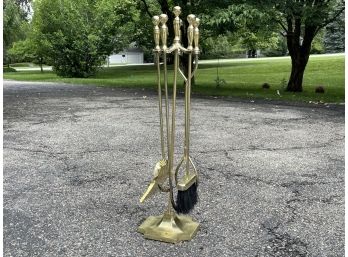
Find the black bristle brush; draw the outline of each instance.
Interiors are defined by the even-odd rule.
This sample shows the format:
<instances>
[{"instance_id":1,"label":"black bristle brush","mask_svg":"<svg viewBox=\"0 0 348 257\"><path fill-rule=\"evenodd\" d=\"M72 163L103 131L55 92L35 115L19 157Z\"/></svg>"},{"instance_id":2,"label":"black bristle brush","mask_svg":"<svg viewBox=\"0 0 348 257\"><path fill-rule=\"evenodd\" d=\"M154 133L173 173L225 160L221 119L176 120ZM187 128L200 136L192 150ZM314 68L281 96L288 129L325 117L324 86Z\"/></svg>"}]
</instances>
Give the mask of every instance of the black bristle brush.
<instances>
[{"instance_id":1,"label":"black bristle brush","mask_svg":"<svg viewBox=\"0 0 348 257\"><path fill-rule=\"evenodd\" d=\"M175 208L176 212L180 213L185 214L189 213L194 207L198 201L197 182L195 182L186 190L178 190Z\"/></svg>"}]
</instances>

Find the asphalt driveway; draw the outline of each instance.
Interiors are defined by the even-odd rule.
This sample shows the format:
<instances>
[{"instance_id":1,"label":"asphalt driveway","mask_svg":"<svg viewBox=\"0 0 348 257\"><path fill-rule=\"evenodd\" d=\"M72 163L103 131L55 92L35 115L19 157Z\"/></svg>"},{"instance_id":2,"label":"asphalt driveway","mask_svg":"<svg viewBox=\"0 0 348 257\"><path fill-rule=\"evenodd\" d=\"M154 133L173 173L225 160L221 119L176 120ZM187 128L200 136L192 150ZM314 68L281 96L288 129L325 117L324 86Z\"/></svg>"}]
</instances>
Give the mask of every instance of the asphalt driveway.
<instances>
[{"instance_id":1,"label":"asphalt driveway","mask_svg":"<svg viewBox=\"0 0 348 257\"><path fill-rule=\"evenodd\" d=\"M183 256L258 256L314 256L344 256L344 110L343 106L289 105L272 103L201 98L192 98L192 156L200 173L200 202L191 215L202 225L193 241L173 245L145 239L135 230L148 215L160 215L165 208L166 194L158 195L141 205L139 199L151 177L154 165L160 158L158 131L157 105L155 92L136 90L116 89L74 85L4 81L4 179L3 183L4 211L4 256L92 256ZM178 139L176 151L176 161L182 156L183 118L183 102L181 97L178 104Z\"/></svg>"}]
</instances>

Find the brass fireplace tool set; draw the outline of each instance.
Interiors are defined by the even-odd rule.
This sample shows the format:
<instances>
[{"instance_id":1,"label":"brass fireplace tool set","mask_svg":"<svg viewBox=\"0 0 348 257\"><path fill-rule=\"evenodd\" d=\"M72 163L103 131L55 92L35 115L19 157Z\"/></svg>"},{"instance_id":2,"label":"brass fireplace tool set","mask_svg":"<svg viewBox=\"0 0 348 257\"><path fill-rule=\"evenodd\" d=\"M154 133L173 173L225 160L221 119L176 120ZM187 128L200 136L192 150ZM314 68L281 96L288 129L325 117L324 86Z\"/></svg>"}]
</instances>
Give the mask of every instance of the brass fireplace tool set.
<instances>
[{"instance_id":1,"label":"brass fireplace tool set","mask_svg":"<svg viewBox=\"0 0 348 257\"><path fill-rule=\"evenodd\" d=\"M159 216L150 216L139 226L138 231L144 234L145 238L173 243L192 239L195 235L199 227L199 223L193 221L191 217L184 215L190 212L197 202L197 196L198 174L196 169L189 154L190 138L190 107L191 81L198 67L198 56L200 51L198 46L199 36L199 19L192 14L188 15L187 20L189 24L187 30L188 47L184 48L181 44L181 27L183 22L179 17L181 10L180 6L175 6L173 12L175 16L173 23L175 38L174 36L173 45L168 48L167 43L168 28L166 24L168 20L168 15L153 16L155 49L153 50L157 69L158 97L159 101L160 133L161 151L162 159L156 163L152 180L139 202L143 202L157 191L165 192L169 193L168 202L168 206L164 214ZM184 144L184 153L178 165L174 169L174 153L175 131L176 105L176 94L178 73L182 76L185 82L185 121ZM173 88L171 110L171 124L170 122L167 67L167 54L173 54L174 58L174 69ZM179 55L188 54L188 67L187 78L179 67ZM163 114L162 86L160 58L162 54L163 62L163 80L165 96L164 103L165 112ZM177 192L176 202L174 199L174 188ZM192 58L194 58L194 67L192 70Z\"/></svg>"}]
</instances>

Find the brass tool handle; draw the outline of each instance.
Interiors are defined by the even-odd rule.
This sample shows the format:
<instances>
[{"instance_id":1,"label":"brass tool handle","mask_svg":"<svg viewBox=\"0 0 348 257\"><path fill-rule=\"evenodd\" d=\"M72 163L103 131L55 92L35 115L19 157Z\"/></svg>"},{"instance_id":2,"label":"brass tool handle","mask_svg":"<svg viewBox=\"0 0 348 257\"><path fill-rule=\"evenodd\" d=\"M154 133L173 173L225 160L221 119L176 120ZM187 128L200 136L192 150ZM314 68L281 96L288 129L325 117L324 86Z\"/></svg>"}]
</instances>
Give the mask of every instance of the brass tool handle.
<instances>
[{"instance_id":1,"label":"brass tool handle","mask_svg":"<svg viewBox=\"0 0 348 257\"><path fill-rule=\"evenodd\" d=\"M177 81L179 65L179 48L174 49L174 69L173 88L172 103L172 107L170 137L170 143L168 160L169 180L170 191L168 201L168 208L167 212L172 214L174 203L173 194L173 190L172 171L174 166L174 162L175 130L175 125L176 103L176 93ZM175 6L173 11L175 16L173 23L175 35L174 44L180 45L180 20L179 16L181 12L181 8L179 6Z\"/></svg>"},{"instance_id":2,"label":"brass tool handle","mask_svg":"<svg viewBox=\"0 0 348 257\"><path fill-rule=\"evenodd\" d=\"M163 113L162 108L163 110L162 103L162 96L161 83L160 76L161 78L160 71L160 54L159 52L155 52L156 59L157 73L158 91L159 107L159 111L160 129L160 136L161 150L162 160L166 159L165 152L164 140L163 121Z\"/></svg>"},{"instance_id":3,"label":"brass tool handle","mask_svg":"<svg viewBox=\"0 0 348 257\"><path fill-rule=\"evenodd\" d=\"M190 164L189 157L190 135L190 116L191 100L190 102L191 94L191 81L192 79L191 74L192 64L191 66L192 60L192 52L188 54L188 76L186 84L185 97L185 147L184 151L186 163L186 175L189 175Z\"/></svg>"},{"instance_id":4,"label":"brass tool handle","mask_svg":"<svg viewBox=\"0 0 348 257\"><path fill-rule=\"evenodd\" d=\"M154 25L154 35L155 47L154 51L159 52L160 50L159 42L160 40L160 29L158 25L159 25L160 20L159 16L153 16L152 21Z\"/></svg>"},{"instance_id":5,"label":"brass tool handle","mask_svg":"<svg viewBox=\"0 0 348 257\"><path fill-rule=\"evenodd\" d=\"M195 20L195 15L191 14L190 15L189 14L187 18L189 25L187 31L188 45L187 50L192 51L193 49L192 42L193 44L194 32L194 28L193 23Z\"/></svg>"},{"instance_id":6,"label":"brass tool handle","mask_svg":"<svg viewBox=\"0 0 348 257\"><path fill-rule=\"evenodd\" d=\"M181 7L177 6L175 6L173 12L175 16L173 23L175 37L174 38L174 43L179 43L180 41L180 26L181 24L179 16L181 13Z\"/></svg>"},{"instance_id":7,"label":"brass tool handle","mask_svg":"<svg viewBox=\"0 0 348 257\"><path fill-rule=\"evenodd\" d=\"M174 164L174 158L175 128L175 124L176 102L176 94L177 78L179 63L179 53L177 48L174 53L174 73L173 86L172 107L172 117L170 135L170 141L169 162L169 168L168 166L169 172L169 182L170 190L169 197L168 212L171 213L174 202L173 195L173 189L172 172Z\"/></svg>"},{"instance_id":8,"label":"brass tool handle","mask_svg":"<svg viewBox=\"0 0 348 257\"><path fill-rule=\"evenodd\" d=\"M161 14L159 18L162 25L161 26L160 33L161 35L162 49L164 53L167 49L167 42L168 28L166 24L166 23L168 20L168 16L165 14Z\"/></svg>"},{"instance_id":9,"label":"brass tool handle","mask_svg":"<svg viewBox=\"0 0 348 257\"><path fill-rule=\"evenodd\" d=\"M160 15L161 29L160 33L161 35L162 48L163 58L164 80L165 100L165 114L166 128L167 148L167 160L169 157L169 134L170 136L169 129L169 106L168 87L167 66L167 56L166 58L167 42L168 28L166 24L168 20L168 16L166 14L162 14Z\"/></svg>"},{"instance_id":10,"label":"brass tool handle","mask_svg":"<svg viewBox=\"0 0 348 257\"><path fill-rule=\"evenodd\" d=\"M154 52L155 62L157 69L157 81L158 89L159 109L160 129L160 138L162 159L165 159L164 138L163 125L163 121L162 100L161 80L160 63L160 52L161 50L159 45L160 41L160 27L159 29L160 17L155 15L152 19L154 26L154 33L155 47Z\"/></svg>"},{"instance_id":11,"label":"brass tool handle","mask_svg":"<svg viewBox=\"0 0 348 257\"><path fill-rule=\"evenodd\" d=\"M194 29L194 47L195 45L194 50L194 51L197 56L200 52L199 45L199 29L198 27L200 23L200 19L198 18L197 17L193 23Z\"/></svg>"}]
</instances>

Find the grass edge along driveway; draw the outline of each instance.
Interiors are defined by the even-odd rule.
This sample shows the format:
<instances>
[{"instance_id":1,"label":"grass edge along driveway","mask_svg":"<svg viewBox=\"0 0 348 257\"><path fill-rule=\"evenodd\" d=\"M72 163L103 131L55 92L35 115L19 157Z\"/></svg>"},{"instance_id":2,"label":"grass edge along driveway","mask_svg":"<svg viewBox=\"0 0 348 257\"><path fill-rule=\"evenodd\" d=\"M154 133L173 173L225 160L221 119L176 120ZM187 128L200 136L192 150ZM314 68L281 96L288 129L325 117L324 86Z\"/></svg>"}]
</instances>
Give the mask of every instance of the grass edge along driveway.
<instances>
[{"instance_id":1,"label":"grass edge along driveway","mask_svg":"<svg viewBox=\"0 0 348 257\"><path fill-rule=\"evenodd\" d=\"M300 93L292 93L284 91L290 72L290 57L283 57L247 59L201 60L196 78L196 84L193 88L193 94L209 96L228 97L235 97L252 99L279 100L321 103L343 103L345 98L344 93L344 54L334 54L332 55L312 55L308 63L305 73L303 85L304 91ZM10 73L4 73L4 79L8 79L24 81L59 82L78 84L90 84L100 86L132 88L144 88L156 90L156 68L152 65L131 65L125 66L103 67L94 77L84 78L64 78L58 77L53 71L21 71ZM326 92L321 94L315 92L316 86L323 86ZM222 83L218 88L216 85L217 76L226 83ZM179 92L183 90L183 81L179 79L178 88ZM262 89L262 83L269 83L270 89ZM171 66L169 66L169 78L172 78L172 73Z\"/></svg>"}]
</instances>

